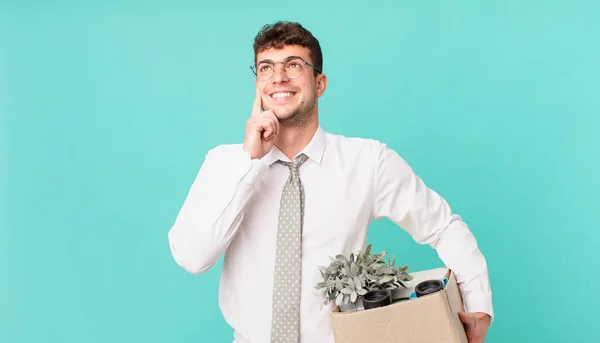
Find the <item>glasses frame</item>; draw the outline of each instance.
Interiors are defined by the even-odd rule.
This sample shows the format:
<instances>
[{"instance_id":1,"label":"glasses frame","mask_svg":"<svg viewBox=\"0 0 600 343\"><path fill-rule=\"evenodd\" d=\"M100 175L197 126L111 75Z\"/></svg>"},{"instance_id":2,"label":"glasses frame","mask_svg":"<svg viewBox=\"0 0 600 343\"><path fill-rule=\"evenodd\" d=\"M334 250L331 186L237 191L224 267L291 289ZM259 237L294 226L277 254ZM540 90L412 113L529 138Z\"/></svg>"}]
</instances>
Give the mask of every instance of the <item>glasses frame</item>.
<instances>
[{"instance_id":1,"label":"glasses frame","mask_svg":"<svg viewBox=\"0 0 600 343\"><path fill-rule=\"evenodd\" d=\"M282 61L275 62L271 60L263 60L254 65L251 65L250 68L257 79L258 75L257 74L257 68L258 64L265 62L270 63L274 67L278 64L282 64L284 73L288 78L292 79L296 79L302 76L304 72L304 68L300 75L296 77L292 77L288 76L285 70L285 64L291 60L299 59L306 65L311 67L321 73L323 72L318 68L312 64L305 61L302 57L296 56L290 56ZM272 78L275 73L274 70L270 77L265 80L257 80L261 82L267 82Z\"/></svg>"}]
</instances>

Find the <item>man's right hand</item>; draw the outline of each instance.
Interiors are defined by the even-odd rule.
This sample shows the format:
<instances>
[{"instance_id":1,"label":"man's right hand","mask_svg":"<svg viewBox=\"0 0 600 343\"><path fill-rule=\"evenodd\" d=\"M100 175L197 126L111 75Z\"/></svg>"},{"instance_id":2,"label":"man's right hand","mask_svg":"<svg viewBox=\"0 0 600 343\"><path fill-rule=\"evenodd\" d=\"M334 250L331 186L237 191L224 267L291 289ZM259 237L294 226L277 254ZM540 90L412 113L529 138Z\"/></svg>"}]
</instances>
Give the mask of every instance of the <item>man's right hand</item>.
<instances>
[{"instance_id":1,"label":"man's right hand","mask_svg":"<svg viewBox=\"0 0 600 343\"><path fill-rule=\"evenodd\" d=\"M250 155L252 159L259 159L265 156L271 149L274 143L276 137L279 132L279 121L275 114L272 110L261 112L262 108L262 102L258 88L256 90L256 97L252 109L252 113L247 122L243 149Z\"/></svg>"}]
</instances>

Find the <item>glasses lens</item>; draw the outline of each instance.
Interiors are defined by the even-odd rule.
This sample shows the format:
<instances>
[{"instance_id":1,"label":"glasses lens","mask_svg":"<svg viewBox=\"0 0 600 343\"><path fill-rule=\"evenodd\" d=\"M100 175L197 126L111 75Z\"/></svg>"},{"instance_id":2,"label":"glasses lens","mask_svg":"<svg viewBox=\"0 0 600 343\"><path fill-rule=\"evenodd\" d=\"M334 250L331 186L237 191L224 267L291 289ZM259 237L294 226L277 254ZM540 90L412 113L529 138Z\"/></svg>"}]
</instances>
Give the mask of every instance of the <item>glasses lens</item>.
<instances>
[{"instance_id":1,"label":"glasses lens","mask_svg":"<svg viewBox=\"0 0 600 343\"><path fill-rule=\"evenodd\" d=\"M303 72L304 62L300 59L294 59L287 61L285 64L285 71L287 76L291 78L297 78L301 76Z\"/></svg>"},{"instance_id":2,"label":"glasses lens","mask_svg":"<svg viewBox=\"0 0 600 343\"><path fill-rule=\"evenodd\" d=\"M257 64L257 69L256 71L257 75L257 79L261 81L264 81L269 79L273 73L274 68L272 64L264 62Z\"/></svg>"}]
</instances>

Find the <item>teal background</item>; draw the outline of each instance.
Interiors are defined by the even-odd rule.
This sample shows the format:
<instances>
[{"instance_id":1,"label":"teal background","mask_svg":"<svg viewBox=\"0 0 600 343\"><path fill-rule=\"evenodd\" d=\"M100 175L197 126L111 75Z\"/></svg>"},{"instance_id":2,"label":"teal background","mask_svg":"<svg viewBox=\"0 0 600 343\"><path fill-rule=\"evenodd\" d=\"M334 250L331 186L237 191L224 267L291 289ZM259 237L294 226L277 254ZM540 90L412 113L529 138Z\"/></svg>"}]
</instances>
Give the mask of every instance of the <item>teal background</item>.
<instances>
[{"instance_id":1,"label":"teal background","mask_svg":"<svg viewBox=\"0 0 600 343\"><path fill-rule=\"evenodd\" d=\"M596 342L597 285L600 281L598 257L599 156L600 4L596 1L393 1L368 4L360 1L318 2L211 2L155 0L130 2L1 1L0 11L0 342L231 342L232 332L218 309L217 294L220 263L204 275L189 275L175 264L168 249L167 234L207 150L218 144L241 142L254 94L252 75L252 39L262 25L280 19L301 21L322 43L329 86L320 103L322 127L334 133L380 139L398 151L433 189L441 193L469 224L488 260L496 314L487 342ZM413 271L442 265L433 249L418 245L403 231L385 220L374 224L369 238L376 250L385 249Z\"/></svg>"}]
</instances>

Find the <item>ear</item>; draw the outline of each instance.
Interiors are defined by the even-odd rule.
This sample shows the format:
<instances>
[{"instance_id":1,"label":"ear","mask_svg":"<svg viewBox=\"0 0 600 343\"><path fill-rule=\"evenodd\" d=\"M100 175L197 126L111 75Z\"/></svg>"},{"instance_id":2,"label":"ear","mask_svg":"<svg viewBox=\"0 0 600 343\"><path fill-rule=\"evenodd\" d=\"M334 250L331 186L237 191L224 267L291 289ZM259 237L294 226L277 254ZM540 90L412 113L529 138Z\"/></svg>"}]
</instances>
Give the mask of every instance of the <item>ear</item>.
<instances>
[{"instance_id":1,"label":"ear","mask_svg":"<svg viewBox=\"0 0 600 343\"><path fill-rule=\"evenodd\" d=\"M320 97L324 94L324 93L326 89L328 80L325 74L319 74L316 79L317 87L316 86L317 96Z\"/></svg>"}]
</instances>

